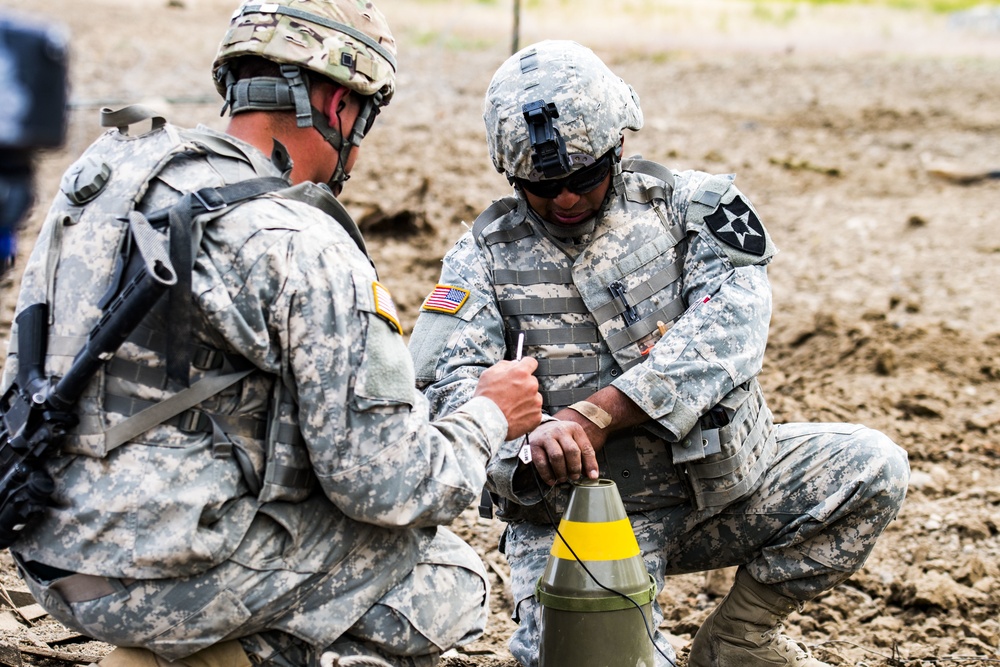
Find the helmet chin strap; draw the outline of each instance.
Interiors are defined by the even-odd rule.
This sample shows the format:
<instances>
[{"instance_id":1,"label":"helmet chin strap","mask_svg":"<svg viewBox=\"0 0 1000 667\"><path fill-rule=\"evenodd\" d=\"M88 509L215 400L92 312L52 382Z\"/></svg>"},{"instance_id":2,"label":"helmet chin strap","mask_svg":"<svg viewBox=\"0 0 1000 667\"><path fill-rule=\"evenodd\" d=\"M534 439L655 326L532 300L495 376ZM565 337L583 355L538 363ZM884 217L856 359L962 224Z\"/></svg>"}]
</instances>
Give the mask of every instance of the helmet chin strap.
<instances>
[{"instance_id":1,"label":"helmet chin strap","mask_svg":"<svg viewBox=\"0 0 1000 667\"><path fill-rule=\"evenodd\" d=\"M351 141L345 141L342 133L329 124L326 114L311 106L312 125L327 143L331 145L337 154L337 163L327 183L328 187L338 196L343 189L343 185L350 177L345 168L348 157L354 145Z\"/></svg>"},{"instance_id":2,"label":"helmet chin strap","mask_svg":"<svg viewBox=\"0 0 1000 667\"><path fill-rule=\"evenodd\" d=\"M382 93L378 92L373 95L362 97L359 111L356 117L350 134L346 140L341 132L329 125L327 115L312 107L312 124L328 143L337 151L338 161L333 173L327 184L336 195L343 189L343 184L351 177L344 169L353 146L360 146L362 141L378 113L383 97Z\"/></svg>"},{"instance_id":3,"label":"helmet chin strap","mask_svg":"<svg viewBox=\"0 0 1000 667\"><path fill-rule=\"evenodd\" d=\"M349 137L345 139L343 133L330 125L327 114L311 105L309 79L298 66L283 64L279 67L283 78L271 77L258 77L237 81L227 66L220 68L219 76L225 79L227 91L222 113L229 109L231 114L247 110L273 110L294 109L297 126L301 128L314 127L337 154L337 163L330 178L326 184L336 195L341 192L344 184L350 177L345 168L353 146L358 146L378 111L383 95L379 93L363 98L360 110Z\"/></svg>"}]
</instances>

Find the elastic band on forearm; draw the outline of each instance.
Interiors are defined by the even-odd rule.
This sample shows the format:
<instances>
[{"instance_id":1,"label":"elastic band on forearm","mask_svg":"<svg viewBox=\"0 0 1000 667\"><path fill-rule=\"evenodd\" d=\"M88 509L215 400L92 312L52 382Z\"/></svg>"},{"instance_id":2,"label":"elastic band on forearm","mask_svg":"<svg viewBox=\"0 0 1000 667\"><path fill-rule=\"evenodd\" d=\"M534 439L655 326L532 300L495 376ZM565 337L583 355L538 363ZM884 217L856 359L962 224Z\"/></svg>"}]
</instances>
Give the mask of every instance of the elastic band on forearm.
<instances>
[{"instance_id":1,"label":"elastic band on forearm","mask_svg":"<svg viewBox=\"0 0 1000 667\"><path fill-rule=\"evenodd\" d=\"M587 419L603 430L609 427L612 422L612 417L608 412L596 405L587 401L579 401L569 406L569 408L579 413Z\"/></svg>"}]
</instances>

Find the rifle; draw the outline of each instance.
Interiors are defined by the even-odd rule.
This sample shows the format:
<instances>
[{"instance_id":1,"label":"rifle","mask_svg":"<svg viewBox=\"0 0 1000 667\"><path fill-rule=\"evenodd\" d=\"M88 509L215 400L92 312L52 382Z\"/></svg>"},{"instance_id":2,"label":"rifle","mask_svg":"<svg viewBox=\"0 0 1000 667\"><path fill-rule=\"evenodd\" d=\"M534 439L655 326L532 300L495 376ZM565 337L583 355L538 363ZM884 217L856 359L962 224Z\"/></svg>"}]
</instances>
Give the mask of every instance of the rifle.
<instances>
[{"instance_id":1,"label":"rifle","mask_svg":"<svg viewBox=\"0 0 1000 667\"><path fill-rule=\"evenodd\" d=\"M44 368L48 322L48 304L40 303L26 307L18 316L18 372L15 380L0 399L0 549L10 547L44 512L55 489L54 482L44 468L44 463L57 447L61 437L78 422L77 416L70 411L100 367L113 355L177 278L169 258L164 254L152 253L106 309L89 334L87 343L75 357L67 373L62 378L46 377Z\"/></svg>"}]
</instances>

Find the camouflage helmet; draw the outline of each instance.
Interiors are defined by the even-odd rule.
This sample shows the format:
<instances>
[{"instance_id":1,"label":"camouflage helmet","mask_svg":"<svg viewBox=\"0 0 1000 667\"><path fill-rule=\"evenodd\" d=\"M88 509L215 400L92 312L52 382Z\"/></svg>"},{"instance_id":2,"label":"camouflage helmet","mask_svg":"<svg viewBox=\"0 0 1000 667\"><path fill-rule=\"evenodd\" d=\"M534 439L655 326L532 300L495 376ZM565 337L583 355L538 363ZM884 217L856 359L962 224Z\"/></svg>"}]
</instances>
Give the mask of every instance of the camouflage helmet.
<instances>
[{"instance_id":1,"label":"camouflage helmet","mask_svg":"<svg viewBox=\"0 0 1000 667\"><path fill-rule=\"evenodd\" d=\"M380 94L382 104L387 104L395 89L396 45L383 14L369 0L278 0L271 2L246 0L233 14L229 28L220 45L213 66L213 74L219 94L227 96L225 77L220 75L220 69L232 60L244 56L258 56L280 64L297 66L321 75L364 96Z\"/></svg>"},{"instance_id":2,"label":"camouflage helmet","mask_svg":"<svg viewBox=\"0 0 1000 667\"><path fill-rule=\"evenodd\" d=\"M213 76L218 90L225 100L222 113L228 108L231 114L254 110L278 111L292 109L299 128L314 127L339 154L328 184L334 193L339 193L348 177L347 166L352 147L358 146L371 127L381 107L389 102L395 87L396 47L385 18L369 0L280 0L264 3L254 0L244 0L231 19L230 26L220 45L213 67ZM311 105L309 71L361 95L358 115L346 137L338 126L331 125L326 114ZM231 67L233 61L246 56L255 56L278 64L280 76L246 76L238 80Z\"/></svg>"},{"instance_id":3,"label":"camouflage helmet","mask_svg":"<svg viewBox=\"0 0 1000 667\"><path fill-rule=\"evenodd\" d=\"M617 76L589 49L573 41L546 40L522 49L506 60L493 76L485 98L484 115L489 153L496 169L510 178L533 180L561 177L574 170L591 164L619 146L625 129L637 130L642 127L643 119L638 97L632 87Z\"/></svg>"}]
</instances>

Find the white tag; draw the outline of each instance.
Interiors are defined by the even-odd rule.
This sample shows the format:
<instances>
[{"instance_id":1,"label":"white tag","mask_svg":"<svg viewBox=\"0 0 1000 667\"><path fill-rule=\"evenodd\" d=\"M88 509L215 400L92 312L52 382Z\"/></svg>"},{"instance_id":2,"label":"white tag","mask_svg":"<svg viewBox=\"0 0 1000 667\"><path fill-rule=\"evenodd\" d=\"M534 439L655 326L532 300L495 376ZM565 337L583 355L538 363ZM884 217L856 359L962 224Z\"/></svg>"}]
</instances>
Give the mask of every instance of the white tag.
<instances>
[{"instance_id":1,"label":"white tag","mask_svg":"<svg viewBox=\"0 0 1000 667\"><path fill-rule=\"evenodd\" d=\"M518 458L525 464L530 464L532 461L532 456L531 451L530 444L526 441L519 451Z\"/></svg>"}]
</instances>

